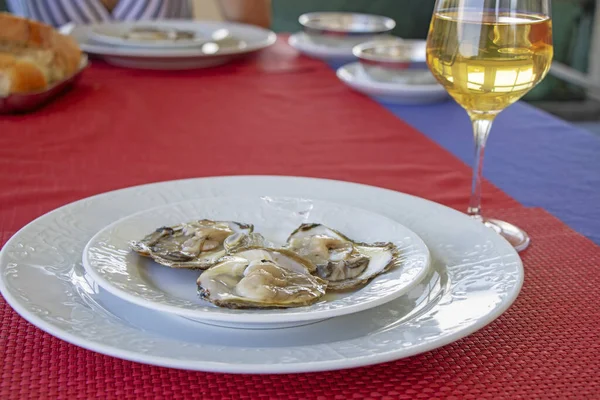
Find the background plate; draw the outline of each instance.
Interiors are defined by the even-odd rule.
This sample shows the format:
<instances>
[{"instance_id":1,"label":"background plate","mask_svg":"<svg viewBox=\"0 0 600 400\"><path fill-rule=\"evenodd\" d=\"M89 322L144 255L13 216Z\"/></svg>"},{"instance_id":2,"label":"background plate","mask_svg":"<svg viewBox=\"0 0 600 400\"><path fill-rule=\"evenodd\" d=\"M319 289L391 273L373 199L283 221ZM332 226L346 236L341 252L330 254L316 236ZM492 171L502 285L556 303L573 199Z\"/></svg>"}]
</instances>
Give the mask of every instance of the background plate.
<instances>
[{"instance_id":1,"label":"background plate","mask_svg":"<svg viewBox=\"0 0 600 400\"><path fill-rule=\"evenodd\" d=\"M93 29L89 32L89 36L92 40L110 45L133 47L156 48L168 48L172 49L179 48L196 47L200 46L204 43L211 41L217 31L216 40L221 40L223 31L228 35L227 30L211 30L204 28L202 24L197 24L197 27L192 29L192 25L188 25L186 31L195 33L195 38L191 39L165 40L150 40L130 39L125 37L132 29L137 28L169 29L182 30L181 24L167 20L157 20L154 21L113 22L98 24L94 25Z\"/></svg>"},{"instance_id":2,"label":"background plate","mask_svg":"<svg viewBox=\"0 0 600 400\"><path fill-rule=\"evenodd\" d=\"M300 52L308 56L313 58L331 62L341 63L355 61L356 59L352 52L353 45L340 44L339 46L329 46L313 43L304 32L299 32L291 35L288 39L288 44Z\"/></svg>"},{"instance_id":3,"label":"background plate","mask_svg":"<svg viewBox=\"0 0 600 400\"><path fill-rule=\"evenodd\" d=\"M214 48L207 48L203 46L190 48L173 48L169 49L161 48L142 48L114 46L96 42L92 40L94 25L78 25L71 31L71 35L78 41L82 49L89 53L101 55L120 56L144 58L169 58L210 57L226 55L235 55L253 52L272 45L276 40L276 35L271 31L258 27L244 24L227 22L198 22L183 20L173 20L169 22L183 30L203 30L210 32L220 29L227 29L232 36L244 42L242 48L236 40L232 46L224 45Z\"/></svg>"},{"instance_id":4,"label":"background plate","mask_svg":"<svg viewBox=\"0 0 600 400\"><path fill-rule=\"evenodd\" d=\"M366 74L359 62L354 62L345 65L337 69L337 75L340 80L353 89L359 92L372 97L380 101L385 103L410 105L435 103L449 99L447 91L438 83L423 85L396 83L379 82L372 79Z\"/></svg>"}]
</instances>

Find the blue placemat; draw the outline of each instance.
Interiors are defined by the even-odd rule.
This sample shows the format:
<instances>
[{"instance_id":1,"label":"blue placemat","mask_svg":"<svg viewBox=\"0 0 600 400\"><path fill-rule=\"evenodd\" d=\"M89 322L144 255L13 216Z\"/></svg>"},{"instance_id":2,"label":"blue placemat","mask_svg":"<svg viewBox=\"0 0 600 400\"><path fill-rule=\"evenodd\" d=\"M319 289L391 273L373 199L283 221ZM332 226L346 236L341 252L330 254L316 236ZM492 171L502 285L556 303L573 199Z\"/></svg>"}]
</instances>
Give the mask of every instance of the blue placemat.
<instances>
[{"instance_id":1,"label":"blue placemat","mask_svg":"<svg viewBox=\"0 0 600 400\"><path fill-rule=\"evenodd\" d=\"M524 205L544 208L574 229L600 244L600 139L592 134L524 103L520 102L510 107L499 115L491 131L486 150L484 168L485 177ZM471 164L473 157L472 127L465 111L452 100L441 104L414 107L382 104L387 109L425 134L466 163Z\"/></svg>"}]
</instances>

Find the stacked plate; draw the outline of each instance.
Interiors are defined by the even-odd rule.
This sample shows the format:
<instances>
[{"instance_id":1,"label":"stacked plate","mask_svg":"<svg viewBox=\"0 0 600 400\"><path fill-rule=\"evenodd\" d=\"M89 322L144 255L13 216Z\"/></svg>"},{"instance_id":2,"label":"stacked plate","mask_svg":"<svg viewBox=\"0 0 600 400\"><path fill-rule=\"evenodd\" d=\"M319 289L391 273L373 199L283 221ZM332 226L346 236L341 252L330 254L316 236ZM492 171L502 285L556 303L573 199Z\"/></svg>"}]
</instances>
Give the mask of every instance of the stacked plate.
<instances>
[{"instance_id":1,"label":"stacked plate","mask_svg":"<svg viewBox=\"0 0 600 400\"><path fill-rule=\"evenodd\" d=\"M272 45L276 40L276 35L271 31L254 26L236 23L190 21L191 20L160 20L156 21L116 22L76 26L62 31L71 35L77 40L84 51L104 58L107 62L119 66L144 69L177 70L209 67L223 64L243 55L258 51Z\"/></svg>"},{"instance_id":2,"label":"stacked plate","mask_svg":"<svg viewBox=\"0 0 600 400\"><path fill-rule=\"evenodd\" d=\"M335 12L316 12L304 14L299 17L299 22L303 27L303 31L290 36L289 44L301 52L312 57L336 63L348 62L355 59L352 53L352 48L363 42L380 38L390 38L389 34L396 25L395 21L386 17L366 14Z\"/></svg>"},{"instance_id":3,"label":"stacked plate","mask_svg":"<svg viewBox=\"0 0 600 400\"><path fill-rule=\"evenodd\" d=\"M336 67L338 78L353 89L385 103L404 104L424 104L442 101L448 98L447 92L435 79L428 69L426 63L426 42L422 40L404 40L392 37L389 33L395 28L395 22L389 18L375 15L348 13L321 12L302 15L298 20L305 30L290 36L289 44L304 54L330 63Z\"/></svg>"},{"instance_id":4,"label":"stacked plate","mask_svg":"<svg viewBox=\"0 0 600 400\"><path fill-rule=\"evenodd\" d=\"M352 183L305 178L256 176L195 179L147 185L111 192L72 203L35 220L12 237L0 253L0 290L11 306L27 320L51 334L89 350L144 363L195 370L242 373L274 373L314 371L347 368L383 362L413 355L450 343L486 325L508 308L519 292L523 278L522 263L513 248L492 230L460 213L429 201L392 191ZM201 219L244 222L253 225L275 248L284 244L289 234L301 224L320 223L337 230L360 243L391 242L400 252L392 269L349 291L329 292L312 305L290 308L237 309L218 306L199 297L196 279L207 271L164 266L131 250L131 243L160 227Z\"/></svg>"}]
</instances>

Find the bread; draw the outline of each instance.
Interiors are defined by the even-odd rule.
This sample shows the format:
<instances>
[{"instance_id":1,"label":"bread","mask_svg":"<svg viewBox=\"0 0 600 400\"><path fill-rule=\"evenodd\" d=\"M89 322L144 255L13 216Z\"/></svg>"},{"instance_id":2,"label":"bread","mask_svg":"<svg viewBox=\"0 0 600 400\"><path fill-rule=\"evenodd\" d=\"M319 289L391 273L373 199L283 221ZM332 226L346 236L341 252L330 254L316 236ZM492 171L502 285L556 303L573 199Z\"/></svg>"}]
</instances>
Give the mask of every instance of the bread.
<instances>
[{"instance_id":1,"label":"bread","mask_svg":"<svg viewBox=\"0 0 600 400\"><path fill-rule=\"evenodd\" d=\"M42 90L56 82L72 76L79 68L81 56L81 50L77 44L72 38L59 33L49 25L15 16L7 13L0 13L0 96L5 96L12 93L21 93Z\"/></svg>"}]
</instances>

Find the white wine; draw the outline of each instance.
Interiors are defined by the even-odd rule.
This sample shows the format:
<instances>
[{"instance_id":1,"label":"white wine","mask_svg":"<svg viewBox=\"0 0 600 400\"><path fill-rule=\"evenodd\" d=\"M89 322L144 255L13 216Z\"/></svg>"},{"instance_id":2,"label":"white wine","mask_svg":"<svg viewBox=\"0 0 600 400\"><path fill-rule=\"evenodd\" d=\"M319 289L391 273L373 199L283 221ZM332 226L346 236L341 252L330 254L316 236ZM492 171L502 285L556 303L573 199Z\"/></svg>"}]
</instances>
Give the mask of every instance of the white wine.
<instances>
[{"instance_id":1,"label":"white wine","mask_svg":"<svg viewBox=\"0 0 600 400\"><path fill-rule=\"evenodd\" d=\"M448 91L455 100L471 114L478 114L480 118L492 117L524 95L546 75L550 67L553 54L551 20L546 16L532 14L492 12L477 12L464 10L458 11L437 12L433 17L430 28L427 47L427 63L434 76Z\"/></svg>"}]
</instances>

